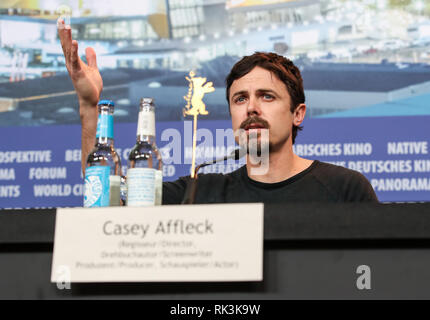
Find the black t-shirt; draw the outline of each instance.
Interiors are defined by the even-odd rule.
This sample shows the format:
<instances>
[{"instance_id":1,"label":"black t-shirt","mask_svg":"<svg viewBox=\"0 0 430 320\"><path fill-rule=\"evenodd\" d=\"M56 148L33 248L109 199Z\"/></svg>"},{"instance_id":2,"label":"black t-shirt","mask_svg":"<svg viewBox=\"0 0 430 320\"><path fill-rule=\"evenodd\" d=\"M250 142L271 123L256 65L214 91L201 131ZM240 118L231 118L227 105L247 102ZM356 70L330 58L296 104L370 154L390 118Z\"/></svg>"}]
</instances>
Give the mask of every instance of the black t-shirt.
<instances>
[{"instance_id":1,"label":"black t-shirt","mask_svg":"<svg viewBox=\"0 0 430 320\"><path fill-rule=\"evenodd\" d=\"M277 183L264 183L253 180L248 177L246 165L228 174L202 174L198 176L198 182L195 203L233 203L256 202L270 203L293 202L378 202L377 196L369 182L361 173L342 167L315 160L308 168L288 179ZM164 182L163 187L163 204L180 204L183 200L190 176L180 178L173 182Z\"/></svg>"}]
</instances>

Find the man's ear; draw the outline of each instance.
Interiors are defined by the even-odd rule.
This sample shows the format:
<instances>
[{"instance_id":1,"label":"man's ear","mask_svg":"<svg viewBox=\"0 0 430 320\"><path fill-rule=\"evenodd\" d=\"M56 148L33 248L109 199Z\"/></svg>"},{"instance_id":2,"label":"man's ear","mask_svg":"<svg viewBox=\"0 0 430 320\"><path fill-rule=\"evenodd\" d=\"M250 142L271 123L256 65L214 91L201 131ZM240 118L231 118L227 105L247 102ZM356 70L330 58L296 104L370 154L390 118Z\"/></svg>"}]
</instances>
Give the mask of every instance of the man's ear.
<instances>
[{"instance_id":1,"label":"man's ear","mask_svg":"<svg viewBox=\"0 0 430 320\"><path fill-rule=\"evenodd\" d=\"M296 126L300 126L302 123L305 117L306 111L306 105L304 104L299 104L293 113L293 124Z\"/></svg>"}]
</instances>

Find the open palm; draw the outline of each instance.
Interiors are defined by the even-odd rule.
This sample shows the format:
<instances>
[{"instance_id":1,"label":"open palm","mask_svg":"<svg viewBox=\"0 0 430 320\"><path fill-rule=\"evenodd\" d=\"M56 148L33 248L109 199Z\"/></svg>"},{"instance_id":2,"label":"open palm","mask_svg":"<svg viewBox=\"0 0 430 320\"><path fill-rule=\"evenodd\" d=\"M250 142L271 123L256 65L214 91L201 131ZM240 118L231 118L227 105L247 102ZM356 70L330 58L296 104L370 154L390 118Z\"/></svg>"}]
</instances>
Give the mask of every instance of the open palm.
<instances>
[{"instance_id":1,"label":"open palm","mask_svg":"<svg viewBox=\"0 0 430 320\"><path fill-rule=\"evenodd\" d=\"M58 22L58 31L66 63L66 67L75 88L81 106L93 106L97 105L103 86L102 78L97 67L96 54L93 48L86 48L86 58L89 64L85 64L80 58L78 54L78 45L77 41L72 39L70 26L65 25L63 20L59 19Z\"/></svg>"}]
</instances>

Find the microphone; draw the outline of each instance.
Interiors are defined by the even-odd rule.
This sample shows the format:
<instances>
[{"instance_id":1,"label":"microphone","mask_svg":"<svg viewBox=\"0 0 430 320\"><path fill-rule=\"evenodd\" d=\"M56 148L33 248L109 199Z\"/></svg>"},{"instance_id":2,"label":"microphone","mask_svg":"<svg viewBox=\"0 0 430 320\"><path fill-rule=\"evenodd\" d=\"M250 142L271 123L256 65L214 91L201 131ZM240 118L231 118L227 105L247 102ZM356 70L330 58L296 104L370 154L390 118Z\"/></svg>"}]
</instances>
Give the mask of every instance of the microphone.
<instances>
[{"instance_id":1,"label":"microphone","mask_svg":"<svg viewBox=\"0 0 430 320\"><path fill-rule=\"evenodd\" d=\"M193 204L195 200L196 191L197 189L197 185L198 171L203 167L228 160L229 159L239 160L241 158L246 154L246 148L239 147L241 148L233 150L230 154L223 157L211 160L204 162L196 167L194 171L194 178L189 178L192 179L188 182L184 198L181 204Z\"/></svg>"},{"instance_id":2,"label":"microphone","mask_svg":"<svg viewBox=\"0 0 430 320\"><path fill-rule=\"evenodd\" d=\"M203 167L214 164L218 162L227 161L225 160L231 159L238 160L244 156L246 151L244 148L241 148L233 150L229 155L216 159L207 161L201 164L196 167L194 173L195 173L194 176L197 177L197 172Z\"/></svg>"}]
</instances>

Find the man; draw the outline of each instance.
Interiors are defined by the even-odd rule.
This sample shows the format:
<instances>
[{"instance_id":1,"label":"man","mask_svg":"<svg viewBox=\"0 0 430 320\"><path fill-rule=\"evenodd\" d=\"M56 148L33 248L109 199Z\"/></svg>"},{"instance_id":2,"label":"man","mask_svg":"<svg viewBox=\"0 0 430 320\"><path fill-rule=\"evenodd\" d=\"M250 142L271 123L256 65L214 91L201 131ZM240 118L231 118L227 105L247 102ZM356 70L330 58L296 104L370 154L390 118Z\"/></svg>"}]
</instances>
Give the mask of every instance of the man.
<instances>
[{"instance_id":1,"label":"man","mask_svg":"<svg viewBox=\"0 0 430 320\"><path fill-rule=\"evenodd\" d=\"M231 114L233 131L242 130L246 142L256 141L257 149L260 153L267 145L268 153L267 171L255 170L260 164L253 163L251 154L247 155L247 165L227 175L217 174L200 175L195 203L260 202L320 201L325 202L378 201L370 184L364 176L357 172L341 167L301 158L293 153L293 144L298 131L305 117L306 109L302 78L299 69L289 60L273 53L256 53L242 59L232 69L226 80L227 87L226 96ZM91 48L86 49L87 66L77 55L78 45L76 41L72 40L70 27L59 19L59 32L67 67L78 96L82 128L82 166L85 171L85 160L94 143L97 121L97 104L103 87L102 80L97 68L95 51ZM165 182L163 188L163 204L179 204L183 199L189 178L184 177L174 182ZM264 139L263 130L268 130L268 139Z\"/></svg>"}]
</instances>

